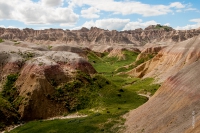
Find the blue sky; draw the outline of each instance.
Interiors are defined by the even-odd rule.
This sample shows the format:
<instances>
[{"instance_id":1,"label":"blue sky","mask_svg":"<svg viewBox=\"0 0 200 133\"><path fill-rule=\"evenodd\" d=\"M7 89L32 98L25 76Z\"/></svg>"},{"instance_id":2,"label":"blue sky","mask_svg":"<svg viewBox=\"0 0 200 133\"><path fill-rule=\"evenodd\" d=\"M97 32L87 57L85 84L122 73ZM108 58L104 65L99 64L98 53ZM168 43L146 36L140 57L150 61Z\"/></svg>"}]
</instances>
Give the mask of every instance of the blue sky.
<instances>
[{"instance_id":1,"label":"blue sky","mask_svg":"<svg viewBox=\"0 0 200 133\"><path fill-rule=\"evenodd\" d=\"M133 30L139 28L144 28L149 25L160 24L164 25L168 25L176 29L184 30L188 29L192 29L200 27L200 2L197 0L131 0L11 0L0 0L0 27L11 28L19 28L21 29L25 28L42 29L54 28L69 29L79 29L82 27L98 27L103 29L114 30Z\"/></svg>"}]
</instances>

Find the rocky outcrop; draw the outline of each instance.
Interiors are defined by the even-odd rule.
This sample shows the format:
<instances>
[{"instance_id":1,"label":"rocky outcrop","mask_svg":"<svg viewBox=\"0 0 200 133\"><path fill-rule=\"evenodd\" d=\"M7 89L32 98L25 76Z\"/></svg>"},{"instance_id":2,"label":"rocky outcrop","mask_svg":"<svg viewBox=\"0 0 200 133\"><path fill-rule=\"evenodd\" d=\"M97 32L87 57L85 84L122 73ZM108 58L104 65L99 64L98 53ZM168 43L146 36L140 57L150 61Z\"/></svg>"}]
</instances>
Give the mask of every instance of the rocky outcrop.
<instances>
[{"instance_id":1,"label":"rocky outcrop","mask_svg":"<svg viewBox=\"0 0 200 133\"><path fill-rule=\"evenodd\" d=\"M134 69L129 72L129 74L134 76L141 77L154 77L158 78L159 81L162 82L168 78L168 77L184 68L185 66L189 65L194 62L198 61L200 57L200 47L199 49L200 36L197 36L182 42L169 46L166 47L159 52L158 53L154 58L140 65ZM143 57L145 52L142 52L141 56L138 56L138 58L141 58L142 55ZM148 49L147 48L146 53L148 53L148 51L153 51ZM158 50L160 49L159 47Z\"/></svg>"},{"instance_id":2,"label":"rocky outcrop","mask_svg":"<svg viewBox=\"0 0 200 133\"><path fill-rule=\"evenodd\" d=\"M1 44L0 55L0 61L1 65L0 69L1 71L0 75L1 79L0 80L1 84L4 84L7 76L13 73L19 75L15 83L15 87L18 95L14 97L14 102L18 104L16 108L22 120L29 121L27 120L42 119L47 118L55 116L62 115L70 111L65 107L64 103L59 101L60 100L55 100L56 88L60 85L64 84L76 78L76 73L80 71L87 74L92 74L96 73L96 71L89 62L82 57L77 54L83 52L79 49L75 49L67 47L64 49L60 49L60 47L55 47L55 51L41 51L29 48L26 48L19 46L8 45L6 42Z\"/></svg>"},{"instance_id":3,"label":"rocky outcrop","mask_svg":"<svg viewBox=\"0 0 200 133\"><path fill-rule=\"evenodd\" d=\"M18 29L10 29L0 28L0 38L6 39L9 40L18 40L32 42L40 44L54 44L58 43L77 44L81 45L96 44L101 44L99 45L105 44L109 45L118 44L118 45L123 44L132 44L136 46L140 46L150 42L151 43L156 43L163 42L165 43L170 41L173 42L178 42L186 40L195 36L199 35L200 31L199 29L195 30L181 31L177 31L169 27L167 30L164 28L156 28L154 25L143 30L142 29L138 29L129 31L120 31L120 32L115 30L111 31L101 29L94 27L93 26L90 30L86 28L83 28L79 30L74 30L70 31L70 30L55 29L37 30L29 29L27 28L22 30Z\"/></svg>"},{"instance_id":4,"label":"rocky outcrop","mask_svg":"<svg viewBox=\"0 0 200 133\"><path fill-rule=\"evenodd\" d=\"M127 116L126 127L127 125L126 133L134 133L138 132L151 133L157 132L162 133L196 133L200 132L199 124L200 118L200 98L199 100L200 92L200 87L199 76L200 72L199 70L200 64L199 60L191 64L186 67L176 74L167 79L155 94L154 96L150 98L148 102L136 109L131 111Z\"/></svg>"}]
</instances>

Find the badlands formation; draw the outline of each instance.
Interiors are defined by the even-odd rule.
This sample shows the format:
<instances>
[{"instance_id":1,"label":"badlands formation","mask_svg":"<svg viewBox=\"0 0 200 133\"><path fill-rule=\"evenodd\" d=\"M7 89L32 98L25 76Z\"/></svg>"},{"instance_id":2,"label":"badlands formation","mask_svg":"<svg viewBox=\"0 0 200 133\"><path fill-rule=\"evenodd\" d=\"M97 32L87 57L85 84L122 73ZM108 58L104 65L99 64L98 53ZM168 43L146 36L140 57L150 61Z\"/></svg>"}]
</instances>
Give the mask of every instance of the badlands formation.
<instances>
[{"instance_id":1,"label":"badlands formation","mask_svg":"<svg viewBox=\"0 0 200 133\"><path fill-rule=\"evenodd\" d=\"M37 119L43 119L60 115L70 110L63 106L63 102L53 101L51 95L55 93L54 86L73 80L76 76L77 70L89 74L93 74L97 72L88 61L87 56L87 52L92 51L99 53L107 52L111 56L118 56L122 58L121 51L124 49L141 53L136 57L139 60L151 54L155 55L149 60L144 62L127 72L129 76L142 78L151 77L155 78L157 82L162 84L158 91L143 105L136 109L126 114L125 131L122 132L133 133L141 132L150 133L180 133L185 132L189 133L200 132L200 86L199 77L200 73L199 69L200 65L200 29L178 31L168 27L158 26L150 26L144 29L138 29L130 31L110 31L92 27L91 29L83 28L80 30L71 30L73 31L58 29L37 30L29 29L8 29L0 28L0 37L5 41L0 44L0 90L2 91L3 85L6 81L6 77L11 74L18 73L18 77L14 85L17 90L13 96L15 98L24 97L17 106L17 110L11 108L7 109L0 107L0 113L3 118L0 122L6 122L2 120L5 119L7 124L19 118L26 121Z\"/></svg>"}]
</instances>

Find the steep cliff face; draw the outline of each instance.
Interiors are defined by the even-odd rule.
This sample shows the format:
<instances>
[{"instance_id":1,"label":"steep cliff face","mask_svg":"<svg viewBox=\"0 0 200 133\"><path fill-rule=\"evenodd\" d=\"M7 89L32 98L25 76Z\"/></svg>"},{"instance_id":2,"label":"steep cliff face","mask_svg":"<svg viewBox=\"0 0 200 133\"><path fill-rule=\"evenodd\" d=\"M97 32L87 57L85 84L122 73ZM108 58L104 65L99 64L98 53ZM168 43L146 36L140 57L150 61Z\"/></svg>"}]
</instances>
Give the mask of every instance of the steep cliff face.
<instances>
[{"instance_id":1,"label":"steep cliff face","mask_svg":"<svg viewBox=\"0 0 200 133\"><path fill-rule=\"evenodd\" d=\"M200 33L199 29L196 30L180 31L173 30L172 28L168 28L167 30L163 28L157 29L154 25L143 30L142 29L138 29L130 31L122 31L120 32L115 30L111 31L101 29L94 27L93 27L89 30L90 29L83 28L79 30L75 30L69 31L71 30L53 29L39 30L27 29L27 28L22 30L18 29L8 29L0 28L0 38L6 39L9 40L18 40L32 42L42 44L54 44L58 43L77 44L81 45L90 44L110 44L108 45L115 44L129 44L138 45L140 46L150 42L153 43L158 43L160 42L165 43L170 41L171 42L179 42L190 38L196 36Z\"/></svg>"},{"instance_id":2,"label":"steep cliff face","mask_svg":"<svg viewBox=\"0 0 200 133\"><path fill-rule=\"evenodd\" d=\"M199 123L200 119L200 98L199 100L200 92L200 83L198 78L200 73L199 69L200 65L200 60L189 65L173 76L172 76L165 81L161 87L149 101L135 110L131 111L127 116L126 124L127 128L126 132L129 133L141 132L148 133L152 133L156 132L163 133L180 133L184 132L189 133L196 133L200 132L200 127Z\"/></svg>"},{"instance_id":3,"label":"steep cliff face","mask_svg":"<svg viewBox=\"0 0 200 133\"><path fill-rule=\"evenodd\" d=\"M142 64L129 72L130 75L133 75L139 77L156 77L162 82L170 76L175 73L176 73L186 66L189 65L194 62L198 61L200 57L200 49L199 45L200 41L200 36L197 36L182 42L169 46L165 47L160 51L158 53L154 58ZM145 50L144 50L138 58L139 59L146 54L153 50L147 49ZM161 49L162 48L157 48L157 50L154 49L153 52Z\"/></svg>"}]
</instances>

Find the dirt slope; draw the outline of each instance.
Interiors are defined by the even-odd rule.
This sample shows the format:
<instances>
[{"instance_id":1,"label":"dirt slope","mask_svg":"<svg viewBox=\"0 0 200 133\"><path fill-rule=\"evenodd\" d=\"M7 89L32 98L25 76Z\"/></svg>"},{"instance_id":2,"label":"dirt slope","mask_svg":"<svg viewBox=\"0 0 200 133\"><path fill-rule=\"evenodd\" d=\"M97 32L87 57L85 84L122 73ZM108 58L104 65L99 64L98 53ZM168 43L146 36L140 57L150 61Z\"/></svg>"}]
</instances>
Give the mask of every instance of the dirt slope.
<instances>
[{"instance_id":1,"label":"dirt slope","mask_svg":"<svg viewBox=\"0 0 200 133\"><path fill-rule=\"evenodd\" d=\"M135 110L132 111L128 114L126 123L127 127L126 133L135 133L140 132L149 133L153 133L157 132L162 133L178 133L189 132L194 133L200 132L200 127L199 123L200 119L200 86L199 77L200 73L199 69L200 65L200 61L198 61L190 65L189 65L175 75L167 79L161 87L156 93L153 97L151 97L149 101Z\"/></svg>"},{"instance_id":2,"label":"dirt slope","mask_svg":"<svg viewBox=\"0 0 200 133\"><path fill-rule=\"evenodd\" d=\"M141 53L142 54L138 56L138 60L139 59L146 54L158 53L153 59L149 61L142 64L129 72L130 75L140 77L156 77L161 83L165 80L170 76L175 73L176 73L186 66L190 65L190 64L199 60L200 56L200 36L198 36L189 39L185 41L174 44L169 46L159 47L154 46L153 48L148 48Z\"/></svg>"}]
</instances>

